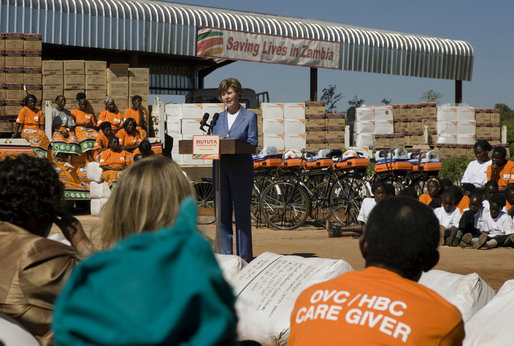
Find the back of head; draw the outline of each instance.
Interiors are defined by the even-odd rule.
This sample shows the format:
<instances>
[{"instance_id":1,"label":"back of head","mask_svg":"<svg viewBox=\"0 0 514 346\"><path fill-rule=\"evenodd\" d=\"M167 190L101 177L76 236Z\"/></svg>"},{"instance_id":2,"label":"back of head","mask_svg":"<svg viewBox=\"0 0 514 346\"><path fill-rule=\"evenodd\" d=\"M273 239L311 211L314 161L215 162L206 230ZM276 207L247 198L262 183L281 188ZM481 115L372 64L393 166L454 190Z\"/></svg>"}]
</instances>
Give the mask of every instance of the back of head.
<instances>
[{"instance_id":1,"label":"back of head","mask_svg":"<svg viewBox=\"0 0 514 346\"><path fill-rule=\"evenodd\" d=\"M132 234L144 231L154 231L160 228L173 225L181 202L185 198L193 194L193 190L189 181L178 164L168 158L160 156L155 156L135 163L124 171L102 213L102 247L108 248L120 240Z\"/></svg>"},{"instance_id":2,"label":"back of head","mask_svg":"<svg viewBox=\"0 0 514 346\"><path fill-rule=\"evenodd\" d=\"M0 221L5 221L23 227L26 222L30 219L35 218L48 219L50 223L58 212L63 206L64 188L53 165L48 160L25 155L21 155L14 158L6 158L0 162Z\"/></svg>"},{"instance_id":3,"label":"back of head","mask_svg":"<svg viewBox=\"0 0 514 346\"><path fill-rule=\"evenodd\" d=\"M437 263L439 256L437 249L439 240L439 223L432 210L424 204L410 198L396 197L381 201L373 209L366 224L361 240L361 249L366 260L366 266L376 266L388 269L397 273L406 278L417 281L423 271L428 271Z\"/></svg>"}]
</instances>

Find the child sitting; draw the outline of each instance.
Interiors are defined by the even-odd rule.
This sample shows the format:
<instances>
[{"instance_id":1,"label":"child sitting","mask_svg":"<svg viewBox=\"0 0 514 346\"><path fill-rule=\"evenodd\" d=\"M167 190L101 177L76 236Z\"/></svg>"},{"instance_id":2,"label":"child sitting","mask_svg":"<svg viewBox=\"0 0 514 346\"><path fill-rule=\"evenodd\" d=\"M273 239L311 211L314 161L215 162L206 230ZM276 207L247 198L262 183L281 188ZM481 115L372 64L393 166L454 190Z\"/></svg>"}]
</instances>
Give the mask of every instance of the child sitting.
<instances>
[{"instance_id":1,"label":"child sitting","mask_svg":"<svg viewBox=\"0 0 514 346\"><path fill-rule=\"evenodd\" d=\"M460 242L460 247L464 248L471 246L473 237L477 239L481 235L480 228L482 227L483 219L483 211L484 209L482 204L484 196L482 190L476 190L470 198L469 210L465 211L462 216L459 223L459 229L457 233L456 240L453 244Z\"/></svg>"},{"instance_id":2,"label":"child sitting","mask_svg":"<svg viewBox=\"0 0 514 346\"><path fill-rule=\"evenodd\" d=\"M424 193L419 197L419 201L433 208L433 209L439 207L441 204L440 196L441 192L441 188L439 180L434 177L428 180L426 185L428 193Z\"/></svg>"},{"instance_id":3,"label":"child sitting","mask_svg":"<svg viewBox=\"0 0 514 346\"><path fill-rule=\"evenodd\" d=\"M454 242L458 229L461 216L460 210L457 206L459 199L459 195L460 191L458 187L452 186L445 190L441 196L442 206L433 210L440 224L440 245L454 246Z\"/></svg>"},{"instance_id":4,"label":"child sitting","mask_svg":"<svg viewBox=\"0 0 514 346\"><path fill-rule=\"evenodd\" d=\"M503 193L497 193L489 199L489 212L484 212L483 224L480 230L482 232L476 241L473 241L473 248L477 249L481 248L486 249L490 249L495 247L504 245L507 246L512 243L512 236L514 233L512 217L502 210L505 206L505 197Z\"/></svg>"},{"instance_id":5,"label":"child sitting","mask_svg":"<svg viewBox=\"0 0 514 346\"><path fill-rule=\"evenodd\" d=\"M358 225L342 227L334 225L329 221L327 221L326 228L329 233L329 237L336 237L345 235L350 236L359 236L362 232L363 227L367 220L371 211L378 202L385 198L391 197L395 197L395 190L393 185L382 181L377 181L372 187L373 198L364 198L357 219Z\"/></svg>"}]
</instances>

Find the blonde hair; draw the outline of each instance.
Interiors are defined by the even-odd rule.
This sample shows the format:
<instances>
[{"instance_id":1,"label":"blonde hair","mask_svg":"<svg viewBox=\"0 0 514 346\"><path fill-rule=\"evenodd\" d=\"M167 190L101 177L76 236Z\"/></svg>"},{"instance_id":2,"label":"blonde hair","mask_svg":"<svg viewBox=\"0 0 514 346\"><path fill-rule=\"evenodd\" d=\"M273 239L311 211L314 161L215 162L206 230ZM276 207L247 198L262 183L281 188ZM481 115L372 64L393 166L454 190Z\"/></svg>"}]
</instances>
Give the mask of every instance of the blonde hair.
<instances>
[{"instance_id":1,"label":"blonde hair","mask_svg":"<svg viewBox=\"0 0 514 346\"><path fill-rule=\"evenodd\" d=\"M235 91L234 92L240 96L241 96L243 91L242 87L240 83L237 79L233 78L228 78L221 81L218 88L218 93L221 100L221 94L225 92L230 88L231 88Z\"/></svg>"},{"instance_id":2,"label":"blonde hair","mask_svg":"<svg viewBox=\"0 0 514 346\"><path fill-rule=\"evenodd\" d=\"M120 240L125 238L132 234L147 231L154 231L173 224L178 212L180 202L188 196L193 195L192 185L178 164L168 158L160 156L152 156L137 162L124 171L111 196L102 211L101 229L102 243L103 248L110 247Z\"/></svg>"}]
</instances>

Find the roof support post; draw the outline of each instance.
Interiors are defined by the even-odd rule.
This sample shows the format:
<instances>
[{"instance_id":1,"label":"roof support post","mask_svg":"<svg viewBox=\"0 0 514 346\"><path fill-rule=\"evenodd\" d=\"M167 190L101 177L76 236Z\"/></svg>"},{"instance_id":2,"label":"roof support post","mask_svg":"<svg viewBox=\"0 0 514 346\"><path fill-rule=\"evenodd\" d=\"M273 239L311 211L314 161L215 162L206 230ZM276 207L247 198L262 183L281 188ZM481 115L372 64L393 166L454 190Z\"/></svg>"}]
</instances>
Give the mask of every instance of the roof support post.
<instances>
[{"instance_id":1,"label":"roof support post","mask_svg":"<svg viewBox=\"0 0 514 346\"><path fill-rule=\"evenodd\" d=\"M310 100L313 101L317 101L318 93L317 83L318 75L318 69L316 68L311 67L310 70Z\"/></svg>"},{"instance_id":2,"label":"roof support post","mask_svg":"<svg viewBox=\"0 0 514 346\"><path fill-rule=\"evenodd\" d=\"M455 104L461 104L462 102L462 80L456 80L455 83Z\"/></svg>"}]
</instances>

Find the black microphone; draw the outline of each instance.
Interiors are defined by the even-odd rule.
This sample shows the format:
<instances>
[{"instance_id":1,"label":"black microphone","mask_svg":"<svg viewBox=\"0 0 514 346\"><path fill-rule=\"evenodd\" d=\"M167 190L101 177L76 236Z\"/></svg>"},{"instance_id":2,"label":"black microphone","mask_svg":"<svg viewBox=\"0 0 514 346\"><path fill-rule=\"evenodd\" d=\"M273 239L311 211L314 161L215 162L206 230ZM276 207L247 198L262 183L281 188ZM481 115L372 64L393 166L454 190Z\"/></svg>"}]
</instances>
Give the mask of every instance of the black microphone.
<instances>
[{"instance_id":1,"label":"black microphone","mask_svg":"<svg viewBox=\"0 0 514 346\"><path fill-rule=\"evenodd\" d=\"M212 130L216 124L219 117L219 113L214 113L213 117L209 125L209 132L207 133L212 134Z\"/></svg>"},{"instance_id":2,"label":"black microphone","mask_svg":"<svg viewBox=\"0 0 514 346\"><path fill-rule=\"evenodd\" d=\"M204 128L207 124L208 119L210 115L208 114L210 113L205 113L202 118L201 122L200 123L200 128L203 132L207 132L206 131Z\"/></svg>"}]
</instances>

